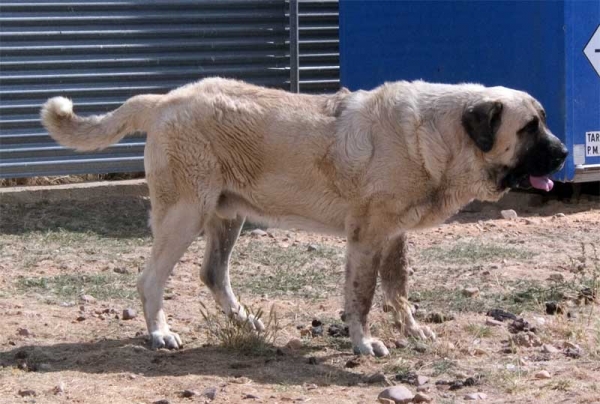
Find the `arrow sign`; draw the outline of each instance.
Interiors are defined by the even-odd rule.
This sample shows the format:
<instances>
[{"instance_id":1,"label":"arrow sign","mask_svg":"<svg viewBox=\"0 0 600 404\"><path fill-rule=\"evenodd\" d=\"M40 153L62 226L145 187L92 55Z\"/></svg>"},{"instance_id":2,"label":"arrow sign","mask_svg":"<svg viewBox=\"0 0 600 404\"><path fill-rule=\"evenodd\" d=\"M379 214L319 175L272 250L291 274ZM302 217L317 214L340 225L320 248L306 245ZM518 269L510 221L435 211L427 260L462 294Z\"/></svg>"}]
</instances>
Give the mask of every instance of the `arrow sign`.
<instances>
[{"instance_id":1,"label":"arrow sign","mask_svg":"<svg viewBox=\"0 0 600 404\"><path fill-rule=\"evenodd\" d=\"M599 25L586 46L583 51L586 56L597 73L600 77L600 25Z\"/></svg>"}]
</instances>

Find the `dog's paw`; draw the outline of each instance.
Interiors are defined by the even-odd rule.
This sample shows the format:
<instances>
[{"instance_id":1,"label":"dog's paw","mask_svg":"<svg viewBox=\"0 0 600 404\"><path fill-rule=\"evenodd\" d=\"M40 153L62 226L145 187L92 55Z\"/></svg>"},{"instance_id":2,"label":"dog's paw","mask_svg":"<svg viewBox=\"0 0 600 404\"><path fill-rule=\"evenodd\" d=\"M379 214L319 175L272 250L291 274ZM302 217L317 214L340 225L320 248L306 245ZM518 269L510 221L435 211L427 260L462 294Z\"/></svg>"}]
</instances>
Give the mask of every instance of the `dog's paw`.
<instances>
[{"instance_id":1,"label":"dog's paw","mask_svg":"<svg viewBox=\"0 0 600 404\"><path fill-rule=\"evenodd\" d=\"M355 345L354 344L353 350L355 354L360 355L367 355L379 357L389 356L389 351L385 345L379 340L375 339L366 339Z\"/></svg>"},{"instance_id":2,"label":"dog's paw","mask_svg":"<svg viewBox=\"0 0 600 404\"><path fill-rule=\"evenodd\" d=\"M261 332L265 331L265 327L262 321L251 314L248 316L244 310L240 310L237 312L233 312L232 317L235 321L242 325L247 324L251 329L256 331Z\"/></svg>"},{"instance_id":3,"label":"dog's paw","mask_svg":"<svg viewBox=\"0 0 600 404\"><path fill-rule=\"evenodd\" d=\"M436 338L436 334L427 326L420 326L415 324L411 327L406 327L404 328L406 336L421 340L430 340L434 341Z\"/></svg>"},{"instance_id":4,"label":"dog's paw","mask_svg":"<svg viewBox=\"0 0 600 404\"><path fill-rule=\"evenodd\" d=\"M155 331L150 334L150 341L151 349L155 350L163 348L170 349L179 349L183 347L182 341L178 334L168 331L167 332Z\"/></svg>"}]
</instances>

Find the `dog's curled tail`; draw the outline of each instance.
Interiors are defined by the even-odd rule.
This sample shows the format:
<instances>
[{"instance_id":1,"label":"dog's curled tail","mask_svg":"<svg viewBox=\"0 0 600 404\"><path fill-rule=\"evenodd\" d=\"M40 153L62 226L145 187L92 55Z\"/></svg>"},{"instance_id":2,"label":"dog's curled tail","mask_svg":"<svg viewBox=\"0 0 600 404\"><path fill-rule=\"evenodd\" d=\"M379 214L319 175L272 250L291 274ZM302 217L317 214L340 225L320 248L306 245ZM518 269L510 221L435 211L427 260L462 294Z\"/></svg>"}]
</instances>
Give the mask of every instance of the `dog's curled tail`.
<instances>
[{"instance_id":1,"label":"dog's curled tail","mask_svg":"<svg viewBox=\"0 0 600 404\"><path fill-rule=\"evenodd\" d=\"M78 116L73 111L73 103L65 97L55 97L48 100L41 109L41 120L43 125L47 130L52 138L62 145L81 151L91 151L105 148L117 142L128 134L138 131L146 132L153 120L154 115L152 109L162 97L161 95L147 94L132 97L117 109L104 115L96 115L85 117Z\"/></svg>"}]
</instances>

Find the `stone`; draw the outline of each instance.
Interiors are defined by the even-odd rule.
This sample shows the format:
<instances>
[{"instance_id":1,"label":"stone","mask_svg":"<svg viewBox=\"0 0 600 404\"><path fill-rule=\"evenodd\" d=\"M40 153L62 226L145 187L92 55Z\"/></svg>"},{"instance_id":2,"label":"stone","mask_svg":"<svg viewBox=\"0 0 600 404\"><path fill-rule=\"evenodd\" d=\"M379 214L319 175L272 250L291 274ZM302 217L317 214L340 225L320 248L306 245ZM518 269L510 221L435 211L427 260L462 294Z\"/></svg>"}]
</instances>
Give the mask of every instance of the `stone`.
<instances>
[{"instance_id":1,"label":"stone","mask_svg":"<svg viewBox=\"0 0 600 404\"><path fill-rule=\"evenodd\" d=\"M263 230L259 229L255 229L250 232L251 236L256 237L263 237L267 236L267 232Z\"/></svg>"},{"instance_id":2,"label":"stone","mask_svg":"<svg viewBox=\"0 0 600 404\"><path fill-rule=\"evenodd\" d=\"M406 339L398 339L394 341L395 346L399 349L403 349L407 348L410 344L408 340Z\"/></svg>"},{"instance_id":3,"label":"stone","mask_svg":"<svg viewBox=\"0 0 600 404\"><path fill-rule=\"evenodd\" d=\"M567 348L564 350L564 354L568 357L575 359L576 359L580 358L582 354L582 350L580 348L574 349L576 348Z\"/></svg>"},{"instance_id":4,"label":"stone","mask_svg":"<svg viewBox=\"0 0 600 404\"><path fill-rule=\"evenodd\" d=\"M64 393L65 391L65 386L64 382L61 381L60 383L53 388L53 394L55 395L59 395Z\"/></svg>"},{"instance_id":5,"label":"stone","mask_svg":"<svg viewBox=\"0 0 600 404\"><path fill-rule=\"evenodd\" d=\"M503 219L509 220L513 220L518 218L518 215L516 211L512 209L508 209L510 210L502 210L500 213Z\"/></svg>"},{"instance_id":6,"label":"stone","mask_svg":"<svg viewBox=\"0 0 600 404\"><path fill-rule=\"evenodd\" d=\"M566 215L563 213L558 213L553 216L559 218L564 218Z\"/></svg>"},{"instance_id":7,"label":"stone","mask_svg":"<svg viewBox=\"0 0 600 404\"><path fill-rule=\"evenodd\" d=\"M115 267L113 270L114 273L123 274L129 274L130 272L129 270L123 267Z\"/></svg>"},{"instance_id":8,"label":"stone","mask_svg":"<svg viewBox=\"0 0 600 404\"><path fill-rule=\"evenodd\" d=\"M454 316L452 315L445 315L441 313L437 312L431 312L425 317L425 321L431 323L437 323L437 324L452 320L454 320Z\"/></svg>"},{"instance_id":9,"label":"stone","mask_svg":"<svg viewBox=\"0 0 600 404\"><path fill-rule=\"evenodd\" d=\"M17 331L17 335L22 336L28 337L32 335L32 333L28 330L30 329L24 328L19 328Z\"/></svg>"},{"instance_id":10,"label":"stone","mask_svg":"<svg viewBox=\"0 0 600 404\"><path fill-rule=\"evenodd\" d=\"M366 383L371 384L375 384L382 383L388 385L392 384L391 383L388 379L383 372L376 372L376 373L369 375L366 379Z\"/></svg>"},{"instance_id":11,"label":"stone","mask_svg":"<svg viewBox=\"0 0 600 404\"><path fill-rule=\"evenodd\" d=\"M318 246L315 244L310 244L309 246L308 244L307 251L309 252L313 252L318 250Z\"/></svg>"},{"instance_id":12,"label":"stone","mask_svg":"<svg viewBox=\"0 0 600 404\"><path fill-rule=\"evenodd\" d=\"M359 360L353 358L348 360L345 365L346 368L354 368L360 366L360 364L361 364Z\"/></svg>"},{"instance_id":13,"label":"stone","mask_svg":"<svg viewBox=\"0 0 600 404\"><path fill-rule=\"evenodd\" d=\"M566 348L579 349L577 350L581 349L578 345L569 341L564 341L563 343L563 347Z\"/></svg>"},{"instance_id":14,"label":"stone","mask_svg":"<svg viewBox=\"0 0 600 404\"><path fill-rule=\"evenodd\" d=\"M253 399L258 400L259 398L260 397L256 395L251 393L245 393L242 398L245 399Z\"/></svg>"},{"instance_id":15,"label":"stone","mask_svg":"<svg viewBox=\"0 0 600 404\"><path fill-rule=\"evenodd\" d=\"M433 401L433 399L429 396L428 395L421 392L417 392L419 393L416 393L412 401L414 403L428 403Z\"/></svg>"},{"instance_id":16,"label":"stone","mask_svg":"<svg viewBox=\"0 0 600 404\"><path fill-rule=\"evenodd\" d=\"M535 373L534 376L537 379L551 379L552 377L548 371L544 370L543 370Z\"/></svg>"},{"instance_id":17,"label":"stone","mask_svg":"<svg viewBox=\"0 0 600 404\"><path fill-rule=\"evenodd\" d=\"M463 295L467 297L474 297L478 296L480 292L478 288L474 287L468 287L462 290Z\"/></svg>"},{"instance_id":18,"label":"stone","mask_svg":"<svg viewBox=\"0 0 600 404\"><path fill-rule=\"evenodd\" d=\"M155 401L151 404L170 404L170 401L166 399L161 399L159 400Z\"/></svg>"},{"instance_id":19,"label":"stone","mask_svg":"<svg viewBox=\"0 0 600 404\"><path fill-rule=\"evenodd\" d=\"M81 315L77 317L76 320L76 321L81 322L86 320L86 317L82 315Z\"/></svg>"},{"instance_id":20,"label":"stone","mask_svg":"<svg viewBox=\"0 0 600 404\"><path fill-rule=\"evenodd\" d=\"M418 386L416 390L418 391L416 392L427 392L431 389L430 388L429 386Z\"/></svg>"},{"instance_id":21,"label":"stone","mask_svg":"<svg viewBox=\"0 0 600 404\"><path fill-rule=\"evenodd\" d=\"M129 320L134 319L137 315L137 314L135 310L130 308L127 308L123 310L122 315L122 319L125 320Z\"/></svg>"},{"instance_id":22,"label":"stone","mask_svg":"<svg viewBox=\"0 0 600 404\"><path fill-rule=\"evenodd\" d=\"M427 345L424 344L420 342L417 342L414 347L414 350L420 353L425 353L427 350Z\"/></svg>"},{"instance_id":23,"label":"stone","mask_svg":"<svg viewBox=\"0 0 600 404\"><path fill-rule=\"evenodd\" d=\"M87 295L84 295L80 296L80 301L83 303L89 303L89 304L97 302L96 301L96 300L93 296L89 295L85 294Z\"/></svg>"},{"instance_id":24,"label":"stone","mask_svg":"<svg viewBox=\"0 0 600 404\"><path fill-rule=\"evenodd\" d=\"M391 400L395 404L408 404L413 400L414 396L412 392L407 388L403 386L394 386L386 389L381 392L378 396L378 400L382 403L386 402L381 399L387 400Z\"/></svg>"},{"instance_id":25,"label":"stone","mask_svg":"<svg viewBox=\"0 0 600 404\"><path fill-rule=\"evenodd\" d=\"M542 351L545 353L554 354L559 352L559 350L552 345L550 344L544 344L542 347Z\"/></svg>"},{"instance_id":26,"label":"stone","mask_svg":"<svg viewBox=\"0 0 600 404\"><path fill-rule=\"evenodd\" d=\"M417 377L416 382L417 386L421 386L429 382L429 378L425 376L420 375L418 376Z\"/></svg>"},{"instance_id":27,"label":"stone","mask_svg":"<svg viewBox=\"0 0 600 404\"><path fill-rule=\"evenodd\" d=\"M28 389L24 389L26 390L20 390L18 391L18 395L22 397L33 397L37 396L37 392L34 390Z\"/></svg>"},{"instance_id":28,"label":"stone","mask_svg":"<svg viewBox=\"0 0 600 404\"><path fill-rule=\"evenodd\" d=\"M554 273L550 275L547 280L549 281L558 282L564 282L565 280L564 276L560 273Z\"/></svg>"},{"instance_id":29,"label":"stone","mask_svg":"<svg viewBox=\"0 0 600 404\"><path fill-rule=\"evenodd\" d=\"M562 306L560 306L558 302L554 301L550 301L545 303L546 309L546 313L549 315L562 314L563 311Z\"/></svg>"},{"instance_id":30,"label":"stone","mask_svg":"<svg viewBox=\"0 0 600 404\"><path fill-rule=\"evenodd\" d=\"M522 318L518 318L510 323L508 326L508 331L511 333L515 334L519 332L530 332L534 333L538 330L528 322Z\"/></svg>"},{"instance_id":31,"label":"stone","mask_svg":"<svg viewBox=\"0 0 600 404\"><path fill-rule=\"evenodd\" d=\"M484 393L477 392L475 393L470 393L464 396L464 400L468 401L472 401L485 400L487 397L488 396Z\"/></svg>"},{"instance_id":32,"label":"stone","mask_svg":"<svg viewBox=\"0 0 600 404\"><path fill-rule=\"evenodd\" d=\"M486 319L486 320L485 324L489 326L502 326L503 324L502 322L497 320L491 319Z\"/></svg>"},{"instance_id":33,"label":"stone","mask_svg":"<svg viewBox=\"0 0 600 404\"><path fill-rule=\"evenodd\" d=\"M289 348L293 350L297 350L302 348L303 346L303 341L297 338L291 338L286 345Z\"/></svg>"},{"instance_id":34,"label":"stone","mask_svg":"<svg viewBox=\"0 0 600 404\"><path fill-rule=\"evenodd\" d=\"M181 392L181 396L184 398L191 398L198 395L198 392L197 392L193 390L187 389Z\"/></svg>"},{"instance_id":35,"label":"stone","mask_svg":"<svg viewBox=\"0 0 600 404\"><path fill-rule=\"evenodd\" d=\"M215 387L209 387L203 391L202 395L210 400L214 400L216 398L217 392L217 388Z\"/></svg>"},{"instance_id":36,"label":"stone","mask_svg":"<svg viewBox=\"0 0 600 404\"><path fill-rule=\"evenodd\" d=\"M525 347L536 347L542 345L540 338L532 332L520 332L512 336L511 335L511 340L515 345Z\"/></svg>"},{"instance_id":37,"label":"stone","mask_svg":"<svg viewBox=\"0 0 600 404\"><path fill-rule=\"evenodd\" d=\"M517 316L512 313L506 311L501 309L493 309L486 312L487 316L491 316L492 317L496 320L501 322L505 320L516 320Z\"/></svg>"}]
</instances>

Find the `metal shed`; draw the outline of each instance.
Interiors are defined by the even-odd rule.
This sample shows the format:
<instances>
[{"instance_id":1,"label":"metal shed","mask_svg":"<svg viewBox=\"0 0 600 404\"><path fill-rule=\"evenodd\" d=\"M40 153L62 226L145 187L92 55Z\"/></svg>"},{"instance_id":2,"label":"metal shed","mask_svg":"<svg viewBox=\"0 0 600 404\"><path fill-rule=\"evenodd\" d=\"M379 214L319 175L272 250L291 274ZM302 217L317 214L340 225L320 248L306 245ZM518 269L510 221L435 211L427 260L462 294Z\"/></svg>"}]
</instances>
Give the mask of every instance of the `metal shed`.
<instances>
[{"instance_id":1,"label":"metal shed","mask_svg":"<svg viewBox=\"0 0 600 404\"><path fill-rule=\"evenodd\" d=\"M39 122L39 108L48 97L62 95L73 99L78 113L87 114L103 113L114 109L131 96L142 93L164 93L178 86L209 76L231 77L276 88L291 89L290 72L299 69L298 87L303 92L334 92L339 86L338 20L337 1L299 1L297 21L299 44L290 43L290 20L296 16L288 0L145 0L79 1L55 0L27 2L4 2L0 7L0 178L143 171L144 134L135 134L102 151L78 153L57 145L47 134ZM299 50L298 66L291 65L291 54L296 46Z\"/></svg>"}]
</instances>

